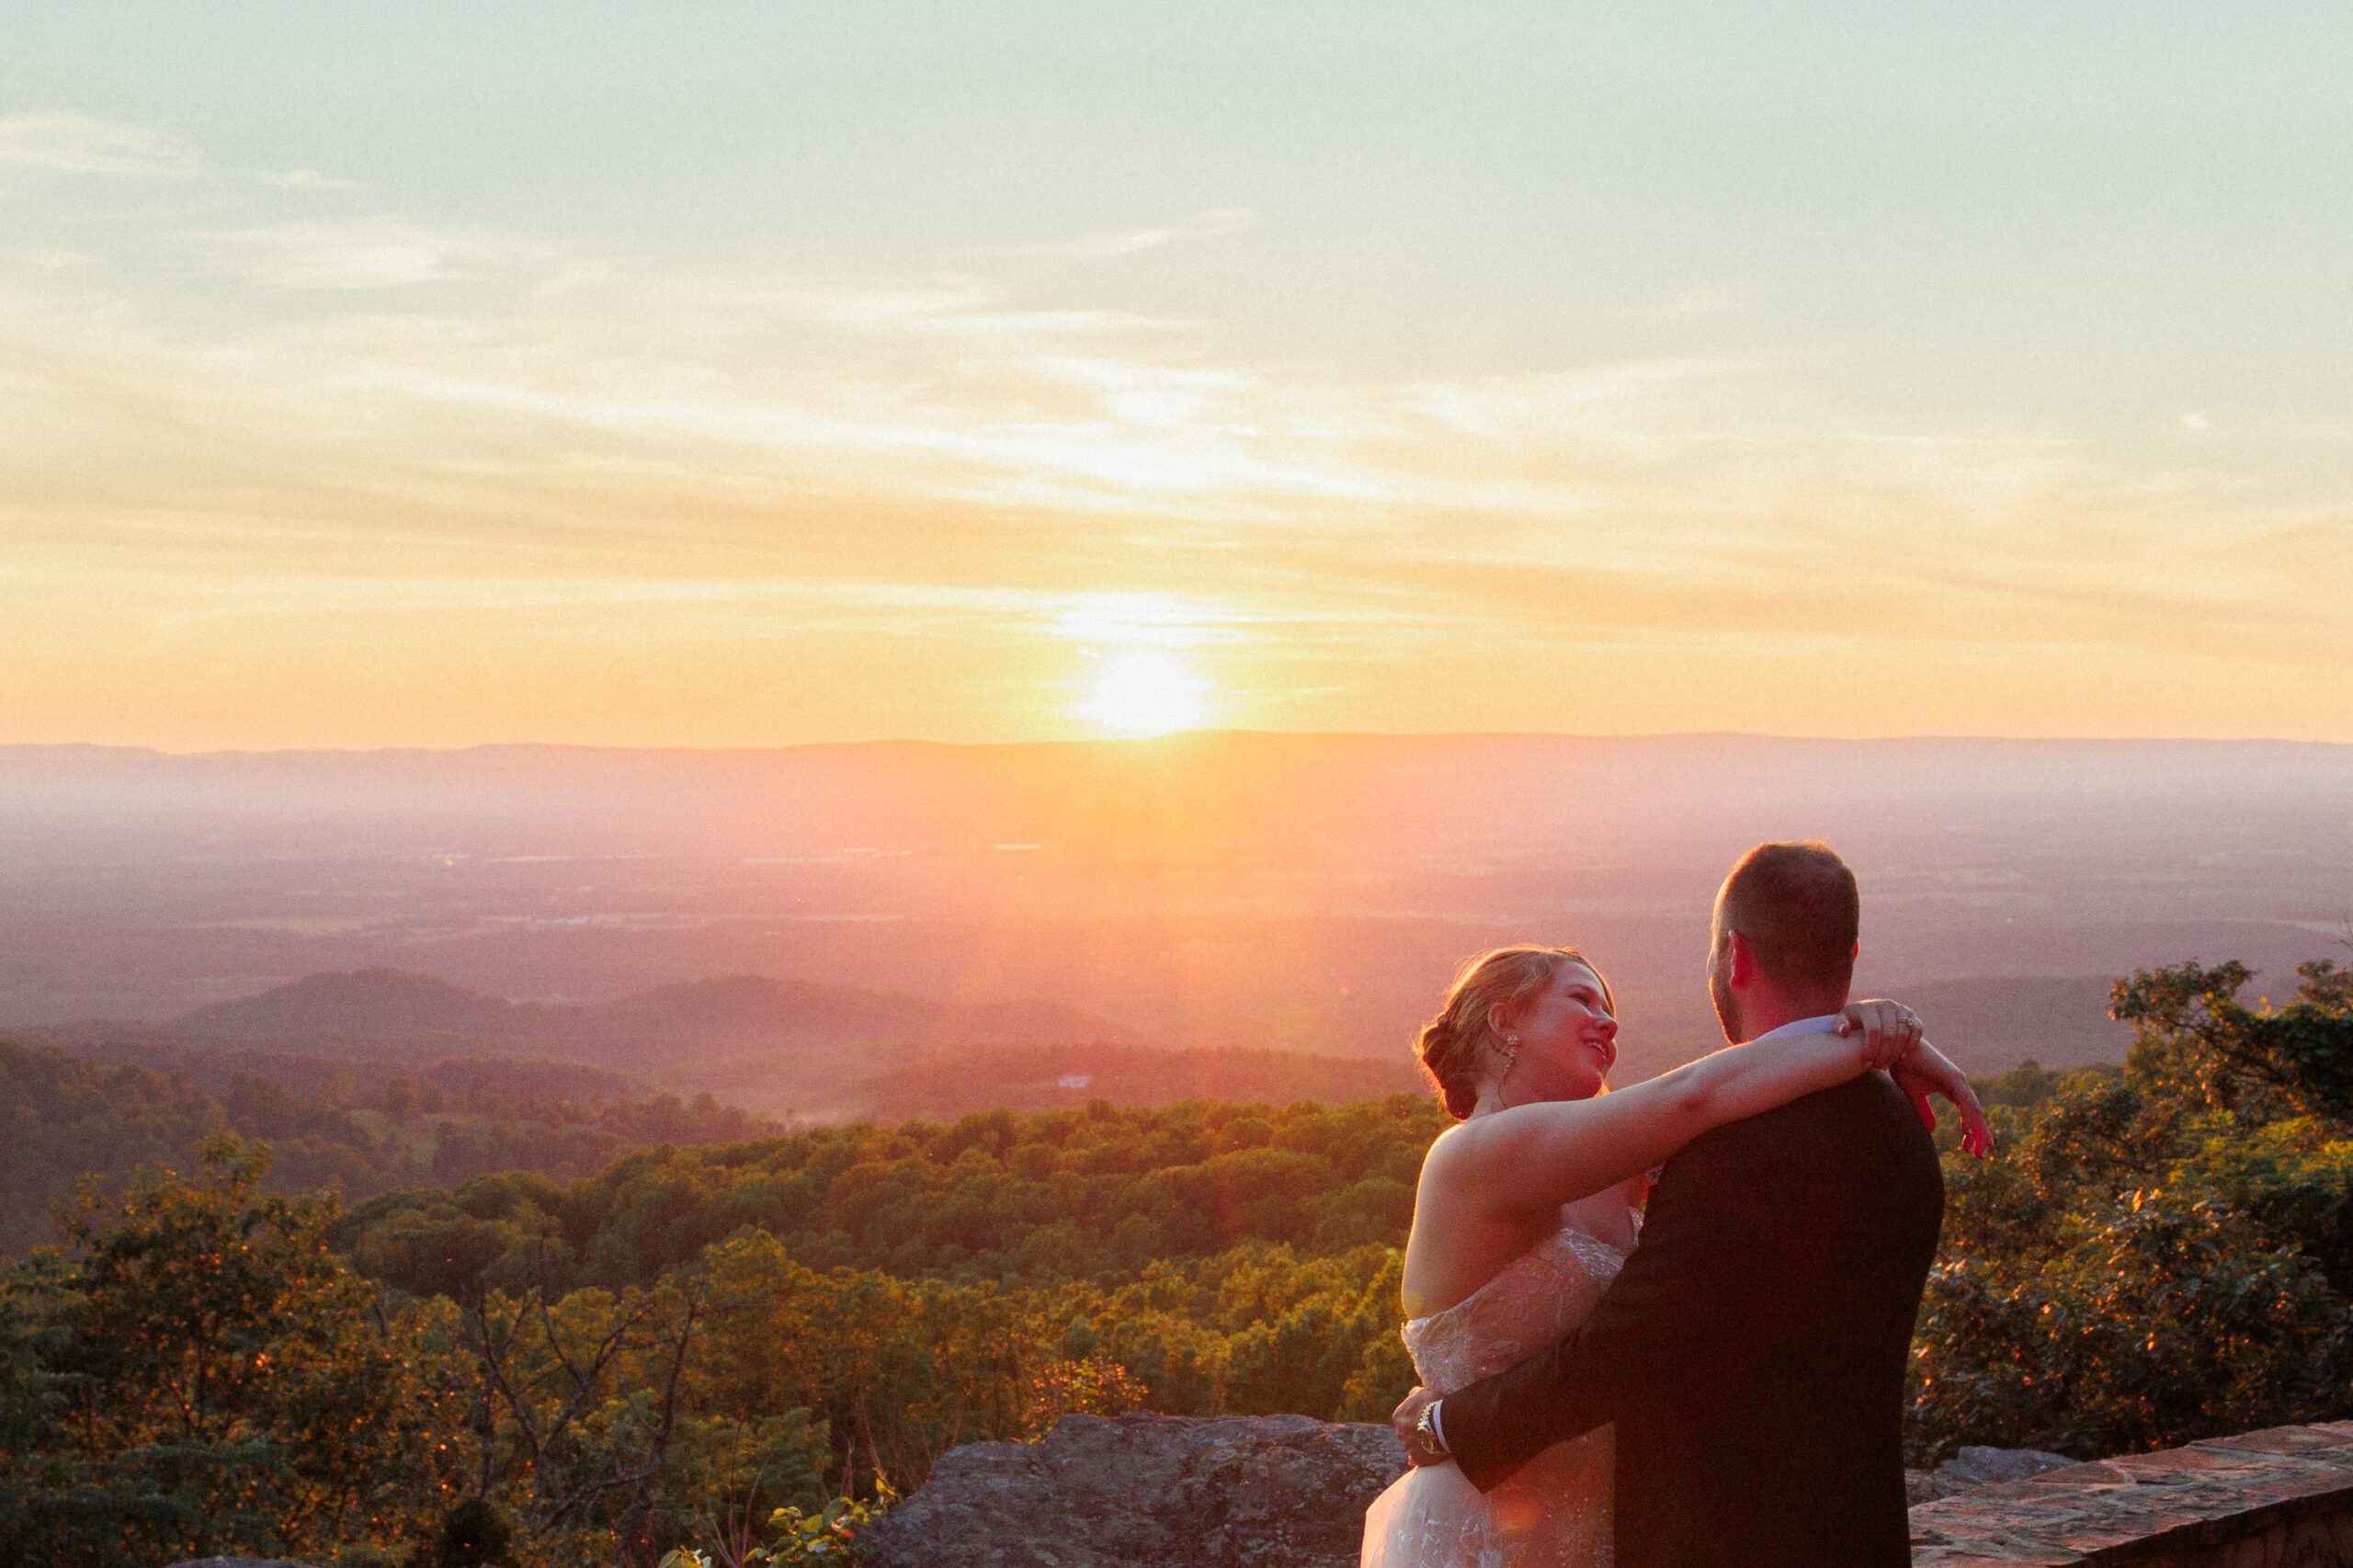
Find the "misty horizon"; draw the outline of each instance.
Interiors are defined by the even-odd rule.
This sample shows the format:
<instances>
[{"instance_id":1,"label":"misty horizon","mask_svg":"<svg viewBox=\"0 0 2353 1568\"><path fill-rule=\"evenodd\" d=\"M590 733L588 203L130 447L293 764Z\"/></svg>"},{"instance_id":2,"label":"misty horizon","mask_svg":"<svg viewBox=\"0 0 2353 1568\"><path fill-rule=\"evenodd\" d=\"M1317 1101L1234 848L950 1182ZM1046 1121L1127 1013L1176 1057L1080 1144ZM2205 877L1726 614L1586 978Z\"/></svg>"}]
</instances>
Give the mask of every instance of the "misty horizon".
<instances>
[{"instance_id":1,"label":"misty horizon","mask_svg":"<svg viewBox=\"0 0 2353 1568\"><path fill-rule=\"evenodd\" d=\"M536 746L183 756L103 748L0 748L0 1026L170 1018L314 975L392 968L501 998L589 1004L733 974L906 995L943 1006L1067 1006L1166 1050L1239 1048L1394 1060L1465 954L1512 939L1576 943L1609 972L1626 1012L1626 1073L1654 1073L1717 1041L1699 977L1710 898L1733 858L1763 838L1825 837L1856 867L1866 898L1860 990L1941 1003L1961 1060L1991 1068L2025 1057L2113 1060L2124 1036L2104 1017L2107 985L2136 970L2194 958L2241 958L2274 978L2336 950L2353 910L2353 747L2296 743L1521 736L1353 736L1217 733L1137 743L865 744L727 751Z\"/></svg>"}]
</instances>

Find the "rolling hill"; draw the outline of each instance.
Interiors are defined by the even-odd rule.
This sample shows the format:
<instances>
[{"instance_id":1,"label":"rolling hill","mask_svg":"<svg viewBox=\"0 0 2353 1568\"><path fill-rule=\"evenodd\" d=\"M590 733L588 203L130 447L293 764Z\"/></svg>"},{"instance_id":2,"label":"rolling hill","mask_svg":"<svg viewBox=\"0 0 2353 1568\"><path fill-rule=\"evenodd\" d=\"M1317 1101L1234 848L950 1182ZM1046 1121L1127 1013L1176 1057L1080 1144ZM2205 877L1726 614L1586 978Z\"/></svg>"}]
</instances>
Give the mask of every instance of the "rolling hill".
<instances>
[{"instance_id":1,"label":"rolling hill","mask_svg":"<svg viewBox=\"0 0 2353 1568\"><path fill-rule=\"evenodd\" d=\"M1100 1045L1164 1059L1171 1053L1132 1031L1081 1010L1034 1001L958 1006L896 993L745 974L670 984L602 1002L511 1001L405 970L376 968L311 975L238 1000L215 1004L153 1024L97 1023L48 1033L69 1043L119 1048L125 1042L255 1049L414 1062L465 1056L530 1056L625 1073L680 1093L708 1092L750 1108L804 1116L906 1115L876 1082L915 1082L976 1051ZM1180 1072L1171 1082L1193 1082L1199 1074Z\"/></svg>"}]
</instances>

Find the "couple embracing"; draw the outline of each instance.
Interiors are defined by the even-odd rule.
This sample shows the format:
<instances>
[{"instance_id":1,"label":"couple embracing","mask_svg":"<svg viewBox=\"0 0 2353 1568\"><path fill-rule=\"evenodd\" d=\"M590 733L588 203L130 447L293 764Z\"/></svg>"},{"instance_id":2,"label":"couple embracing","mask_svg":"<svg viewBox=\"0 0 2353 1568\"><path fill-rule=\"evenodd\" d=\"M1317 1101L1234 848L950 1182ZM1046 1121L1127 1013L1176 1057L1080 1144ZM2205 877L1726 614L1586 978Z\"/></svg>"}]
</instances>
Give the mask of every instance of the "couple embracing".
<instances>
[{"instance_id":1,"label":"couple embracing","mask_svg":"<svg viewBox=\"0 0 2353 1568\"><path fill-rule=\"evenodd\" d=\"M1606 1092L1619 1028L1608 982L1574 949L1506 948L1472 962L1423 1036L1422 1057L1458 1121L1432 1144L1422 1173L1404 1272L1404 1337L1421 1383L1394 1416L1415 1468L1376 1500L1366 1519L1364 1568L1895 1568L1910 1560L1899 1428L1904 1362L1944 1202L1928 1096L1959 1107L1967 1148L1983 1154L1989 1135L1964 1075L1922 1039L1917 1018L1896 1003L1847 1001L1860 922L1856 881L1846 864L1821 844L1768 844L1742 858L1716 898L1708 978L1729 1048L1628 1089Z\"/></svg>"}]
</instances>

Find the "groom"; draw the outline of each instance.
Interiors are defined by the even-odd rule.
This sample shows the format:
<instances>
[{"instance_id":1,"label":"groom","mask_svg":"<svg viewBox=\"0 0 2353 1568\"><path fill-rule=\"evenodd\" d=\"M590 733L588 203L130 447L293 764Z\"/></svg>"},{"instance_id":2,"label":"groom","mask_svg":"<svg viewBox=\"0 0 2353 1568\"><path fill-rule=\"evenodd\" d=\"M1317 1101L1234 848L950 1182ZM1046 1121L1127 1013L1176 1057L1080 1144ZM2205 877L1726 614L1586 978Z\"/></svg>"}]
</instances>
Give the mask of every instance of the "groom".
<instances>
[{"instance_id":1,"label":"groom","mask_svg":"<svg viewBox=\"0 0 2353 1568\"><path fill-rule=\"evenodd\" d=\"M1616 1559L1620 1568L1902 1568L1910 1559L1900 1441L1902 1393L1909 1341L1940 1224L1944 1194L1936 1153L1903 1088L1870 1072L1849 1083L1699 1137L1668 1162L1651 1197L1639 1246L1586 1321L1565 1339L1527 1362L1438 1399L1416 1389L1393 1418L1415 1465L1453 1460L1482 1491L1495 1487L1546 1447L1614 1422ZM1735 865L1716 900L1708 979L1720 1023L1733 1043L1829 1030L1847 997L1860 915L1854 875L1836 855L1817 843L1760 845Z\"/></svg>"}]
</instances>

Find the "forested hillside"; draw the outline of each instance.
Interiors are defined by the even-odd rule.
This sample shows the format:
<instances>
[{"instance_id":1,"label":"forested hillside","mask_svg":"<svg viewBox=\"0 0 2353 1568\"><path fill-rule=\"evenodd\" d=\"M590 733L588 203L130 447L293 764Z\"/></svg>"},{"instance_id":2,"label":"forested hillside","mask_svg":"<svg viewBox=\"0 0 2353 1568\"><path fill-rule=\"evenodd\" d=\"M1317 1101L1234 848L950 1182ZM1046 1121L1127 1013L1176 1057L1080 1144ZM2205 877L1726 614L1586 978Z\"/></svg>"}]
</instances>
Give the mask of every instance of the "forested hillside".
<instances>
[{"instance_id":1,"label":"forested hillside","mask_svg":"<svg viewBox=\"0 0 2353 1568\"><path fill-rule=\"evenodd\" d=\"M0 1562L127 1568L228 1548L311 1553L354 1564L487 1561L462 1545L504 1534L528 1568L598 1558L644 1564L683 1541L743 1548L775 1507L914 1486L954 1443L1039 1434L1071 1409L1382 1416L1413 1378L1397 1337L1400 1253L1420 1153L1440 1120L1426 1100L1406 1096L1346 1107L1201 1104L825 1129L702 1149L648 1149L575 1182L513 1172L336 1207L267 1197L256 1152L216 1144L197 1179L151 1176L77 1221L70 1250L16 1267L0 1293ZM2188 966L2140 974L2116 995L2138 1039L2123 1070L2017 1071L1987 1086L2002 1146L1988 1163L1948 1154L1949 1224L1916 1336L1908 1438L1915 1462L1976 1441L2092 1455L2353 1412L2353 977L2313 964L2290 1002L2243 1006L2244 969Z\"/></svg>"},{"instance_id":2,"label":"forested hillside","mask_svg":"<svg viewBox=\"0 0 2353 1568\"><path fill-rule=\"evenodd\" d=\"M1026 1118L997 1110L944 1124L858 1125L802 1131L749 1144L644 1151L576 1184L502 1174L444 1191L393 1192L357 1205L337 1229L343 1249L389 1282L419 1293L463 1294L475 1276L448 1274L448 1259L482 1260L492 1284L550 1283L558 1289L642 1287L744 1228L761 1230L808 1267L881 1270L902 1277L1013 1285L1123 1276L1155 1261L1202 1257L1249 1242L1279 1244L1317 1256L1403 1241L1422 1153L1445 1119L1425 1096L1336 1107L1194 1103L1159 1109L1117 1108L1107 1102Z\"/></svg>"},{"instance_id":3,"label":"forested hillside","mask_svg":"<svg viewBox=\"0 0 2353 1568\"><path fill-rule=\"evenodd\" d=\"M494 1171L529 1170L568 1180L597 1171L631 1148L747 1138L774 1126L765 1119L702 1098L685 1104L619 1075L560 1063L511 1059L426 1062L391 1071L323 1058L163 1048L114 1047L108 1061L0 1041L0 1256L53 1239L51 1210L84 1177L118 1177L142 1165L164 1163L188 1169L204 1142L225 1131L268 1144L271 1189L290 1192L333 1187L350 1199L425 1183L456 1183Z\"/></svg>"}]
</instances>

